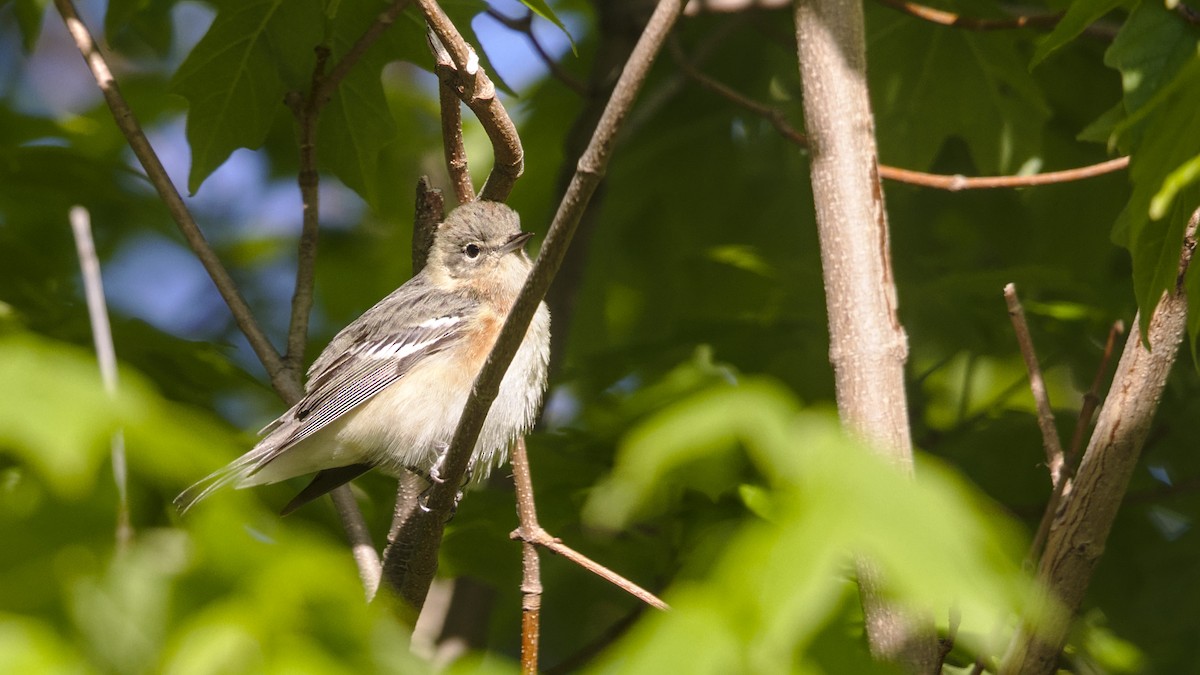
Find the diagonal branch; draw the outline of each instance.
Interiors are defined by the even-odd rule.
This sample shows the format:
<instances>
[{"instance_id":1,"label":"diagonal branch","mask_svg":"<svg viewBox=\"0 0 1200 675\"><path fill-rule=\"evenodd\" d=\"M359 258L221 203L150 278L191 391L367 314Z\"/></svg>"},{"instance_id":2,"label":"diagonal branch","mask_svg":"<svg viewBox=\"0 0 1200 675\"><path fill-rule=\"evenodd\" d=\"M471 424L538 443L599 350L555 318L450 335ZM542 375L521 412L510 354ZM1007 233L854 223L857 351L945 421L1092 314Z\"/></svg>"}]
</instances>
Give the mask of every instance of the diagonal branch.
<instances>
[{"instance_id":1,"label":"diagonal branch","mask_svg":"<svg viewBox=\"0 0 1200 675\"><path fill-rule=\"evenodd\" d=\"M1062 482L1064 473L1064 455L1044 379L1037 358L1028 324L1014 284L1010 283L1004 287L1004 295L1009 315L1017 337L1019 347L1028 371L1030 388L1036 404L1038 424L1042 435L1052 486L1056 487Z\"/></svg>"},{"instance_id":2,"label":"diagonal branch","mask_svg":"<svg viewBox=\"0 0 1200 675\"><path fill-rule=\"evenodd\" d=\"M1053 673L1068 633L1070 620L1079 609L1147 437L1166 382L1186 330L1188 301L1183 282L1196 245L1196 231L1200 216L1200 209L1191 216L1184 239L1175 287L1163 295L1154 311L1144 342L1139 331L1130 332L1108 396L1080 466L1054 518L1039 568L1039 579L1061 604L1063 614L1053 620L1036 623L1026 617L1000 669L1002 675Z\"/></svg>"},{"instance_id":3,"label":"diagonal branch","mask_svg":"<svg viewBox=\"0 0 1200 675\"><path fill-rule=\"evenodd\" d=\"M188 244L205 268L230 310L239 328L246 337L266 371L274 389L288 405L295 403L302 395L299 373L289 367L267 338L229 274L207 241L174 186L141 128L133 112L123 97L107 63L86 26L79 17L71 0L55 0L56 6L76 44L103 94L117 124ZM331 494L352 545L353 553L365 588L369 590L379 582L379 559L371 543L365 522L347 487L342 487Z\"/></svg>"},{"instance_id":4,"label":"diagonal branch","mask_svg":"<svg viewBox=\"0 0 1200 675\"><path fill-rule=\"evenodd\" d=\"M141 128L140 124L122 95L112 72L89 31L78 15L71 0L55 0L55 5L103 94L116 122L189 246L202 264L228 306L235 321L264 367L275 389L288 400L298 400L301 393L299 383L290 377L283 361L257 322L251 310L237 289L233 280L209 244L187 208Z\"/></svg>"},{"instance_id":5,"label":"diagonal branch","mask_svg":"<svg viewBox=\"0 0 1200 675\"><path fill-rule=\"evenodd\" d=\"M420 511L410 520L401 536L410 546L411 556L402 567L407 571L401 594L413 607L420 607L431 581L445 521L465 471L486 414L496 396L501 379L518 348L537 308L559 268L584 208L603 176L612 152L613 142L666 36L680 12L683 0L660 0L622 73L587 148L578 162L578 168L563 197L534 266L507 319L494 347L476 380L447 455L443 474L445 481L432 487L428 498L429 512Z\"/></svg>"}]
</instances>

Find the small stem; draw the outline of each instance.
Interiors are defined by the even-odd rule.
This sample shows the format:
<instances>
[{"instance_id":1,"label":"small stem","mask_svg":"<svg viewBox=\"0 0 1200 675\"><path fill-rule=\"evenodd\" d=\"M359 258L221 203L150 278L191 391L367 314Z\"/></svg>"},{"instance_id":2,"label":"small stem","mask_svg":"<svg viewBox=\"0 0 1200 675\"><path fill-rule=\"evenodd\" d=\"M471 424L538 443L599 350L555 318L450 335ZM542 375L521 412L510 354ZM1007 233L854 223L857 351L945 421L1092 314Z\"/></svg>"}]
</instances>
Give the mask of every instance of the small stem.
<instances>
[{"instance_id":1,"label":"small stem","mask_svg":"<svg viewBox=\"0 0 1200 675\"><path fill-rule=\"evenodd\" d=\"M1041 431L1048 466L1053 487L1057 488L1063 480L1064 456L1043 376L1039 365L1029 329L1014 284L1010 283L1004 287L1004 295L1009 313L1017 338L1020 350L1027 367L1031 391L1036 403L1038 424Z\"/></svg>"},{"instance_id":2,"label":"small stem","mask_svg":"<svg viewBox=\"0 0 1200 675\"><path fill-rule=\"evenodd\" d=\"M104 388L109 397L116 397L119 383L115 350L103 286L101 272L92 234L90 215L87 209L81 206L75 206L70 209L69 218L75 241L82 276L97 359ZM131 523L128 496L128 482L123 429L117 429L111 439L111 460L117 492L117 506L115 534L117 552L127 552L134 533Z\"/></svg>"},{"instance_id":3,"label":"small stem","mask_svg":"<svg viewBox=\"0 0 1200 675\"><path fill-rule=\"evenodd\" d=\"M539 527L537 530L527 535L519 530L513 532L509 537L540 546L568 560L625 591L650 606L660 610L669 610L670 606L654 594L606 567L569 547L560 540Z\"/></svg>"},{"instance_id":4,"label":"small stem","mask_svg":"<svg viewBox=\"0 0 1200 675\"><path fill-rule=\"evenodd\" d=\"M322 46L316 49L316 60L311 79L310 94L303 102L293 107L300 131L298 183L302 198L302 230L297 252L297 267L288 333L285 362L298 379L303 367L311 310L314 299L315 271L319 232L319 174L317 170L317 123L321 107L315 95L324 79L324 71L331 52Z\"/></svg>"},{"instance_id":5,"label":"small stem","mask_svg":"<svg viewBox=\"0 0 1200 675\"><path fill-rule=\"evenodd\" d=\"M1124 333L1124 321L1117 320L1111 327L1107 337L1101 359L1090 387L1083 400L1069 449L1066 456L1066 467L1068 472L1073 473L1078 464L1086 432L1090 427L1093 415L1100 402L1100 390L1114 351L1116 339Z\"/></svg>"}]
</instances>

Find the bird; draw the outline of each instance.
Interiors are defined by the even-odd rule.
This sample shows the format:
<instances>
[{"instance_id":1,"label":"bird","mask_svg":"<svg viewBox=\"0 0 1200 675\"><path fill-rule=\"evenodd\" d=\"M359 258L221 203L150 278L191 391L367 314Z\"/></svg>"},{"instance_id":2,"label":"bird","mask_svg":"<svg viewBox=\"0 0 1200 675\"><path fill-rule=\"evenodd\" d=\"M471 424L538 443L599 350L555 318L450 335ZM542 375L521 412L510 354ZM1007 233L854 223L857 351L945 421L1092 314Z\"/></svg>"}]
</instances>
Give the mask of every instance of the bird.
<instances>
[{"instance_id":1,"label":"bird","mask_svg":"<svg viewBox=\"0 0 1200 675\"><path fill-rule=\"evenodd\" d=\"M258 443L247 453L183 491L174 501L181 515L222 487L242 488L278 482L314 472L316 477L282 510L283 515L376 467L395 476L407 468L440 483L438 474L469 393L533 265L523 247L533 234L521 231L519 214L502 203L482 200L466 203L453 210L437 228L425 268L337 333L309 368L304 397L261 431ZM472 482L478 482L506 460L510 443L533 426L546 389L549 358L550 314L544 302L539 305L483 425L469 464Z\"/></svg>"}]
</instances>

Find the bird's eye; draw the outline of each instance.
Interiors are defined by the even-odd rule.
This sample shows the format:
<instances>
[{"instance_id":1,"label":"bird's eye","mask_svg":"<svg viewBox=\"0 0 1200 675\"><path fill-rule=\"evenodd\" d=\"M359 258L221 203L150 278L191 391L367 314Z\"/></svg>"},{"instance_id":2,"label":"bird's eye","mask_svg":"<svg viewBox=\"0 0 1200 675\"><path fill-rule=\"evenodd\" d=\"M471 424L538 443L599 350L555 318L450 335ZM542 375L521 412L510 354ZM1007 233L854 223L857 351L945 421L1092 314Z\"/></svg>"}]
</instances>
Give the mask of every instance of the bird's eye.
<instances>
[{"instance_id":1,"label":"bird's eye","mask_svg":"<svg viewBox=\"0 0 1200 675\"><path fill-rule=\"evenodd\" d=\"M472 243L465 246L463 250L467 257L473 259L478 257L481 252L481 250L479 246L473 243Z\"/></svg>"}]
</instances>

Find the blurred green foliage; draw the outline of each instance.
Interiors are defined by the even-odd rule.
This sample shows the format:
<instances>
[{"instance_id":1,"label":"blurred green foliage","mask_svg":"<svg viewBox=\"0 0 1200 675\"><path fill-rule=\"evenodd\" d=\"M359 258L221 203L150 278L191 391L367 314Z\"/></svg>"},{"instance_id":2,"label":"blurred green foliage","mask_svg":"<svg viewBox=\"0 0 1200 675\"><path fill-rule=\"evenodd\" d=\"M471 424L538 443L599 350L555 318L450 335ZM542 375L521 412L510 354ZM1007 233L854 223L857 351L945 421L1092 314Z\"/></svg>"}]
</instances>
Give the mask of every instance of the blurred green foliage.
<instances>
[{"instance_id":1,"label":"blurred green foliage","mask_svg":"<svg viewBox=\"0 0 1200 675\"><path fill-rule=\"evenodd\" d=\"M1029 392L1000 291L1011 280L1021 289L1064 440L1099 364L1108 326L1150 306L1173 280L1183 224L1196 201L1198 29L1156 3L1077 0L1056 30L977 33L933 25L868 2L869 71L882 163L947 174L976 175L1074 168L1130 152L1130 172L1021 191L942 192L893 183L885 185L902 322L909 336L908 401L919 458L916 482L897 476L837 430L807 156L761 118L687 80L667 57L654 68L562 277L554 330L562 339L544 424L529 440L542 525L574 547L667 598L674 612L648 614L633 599L557 557L543 559L542 665L612 672L890 672L867 656L853 580L855 555L871 555L897 602L936 607L939 632L948 633L950 607L962 618L946 672L967 672L978 654L1001 654L1014 612L1033 600L1019 563L1050 488ZM181 488L250 447L254 431L281 411L243 340L180 238L132 159L56 17L41 0L0 1L0 46L12 60L0 88L0 672L422 672L431 666L409 652L409 630L384 603L367 604L332 508L317 503L284 520L275 515L296 484L221 493L180 521L169 502ZM198 219L277 345L285 329L299 222L296 128L282 95L308 86L317 41L331 47L335 62L384 5L366 0L183 3L113 0L83 13L106 41L125 94L191 198ZM310 358L339 328L408 277L413 185L421 173L445 187L437 101L421 22L410 8L357 67L322 114L318 134L323 220ZM1189 421L1200 415L1196 370L1181 362L1166 391L1150 439L1062 663L1076 673L1187 672L1197 661L1200 463ZM538 70L540 62L473 0L442 2L500 85L521 131L528 166L511 199L528 229L544 233L581 137L576 125L595 113L622 47L636 36L633 3L525 2L566 71L599 87L584 97ZM519 650L520 558L511 490L502 475L464 500L446 535L440 569L491 590L463 613L479 625L476 650L453 670L510 673ZM675 37L705 72L803 125L790 14L687 17ZM66 210L78 202L91 210L122 366L120 395L109 399L100 388ZM108 438L119 428L127 437L134 543L118 552ZM355 488L377 543L390 522L394 482L369 474ZM486 134L468 114L464 136L477 186L491 161ZM974 16L1003 16L1006 6L992 0L947 0L938 7ZM59 103L43 83L61 81L73 98ZM1099 17L1115 39L1082 29Z\"/></svg>"}]
</instances>

